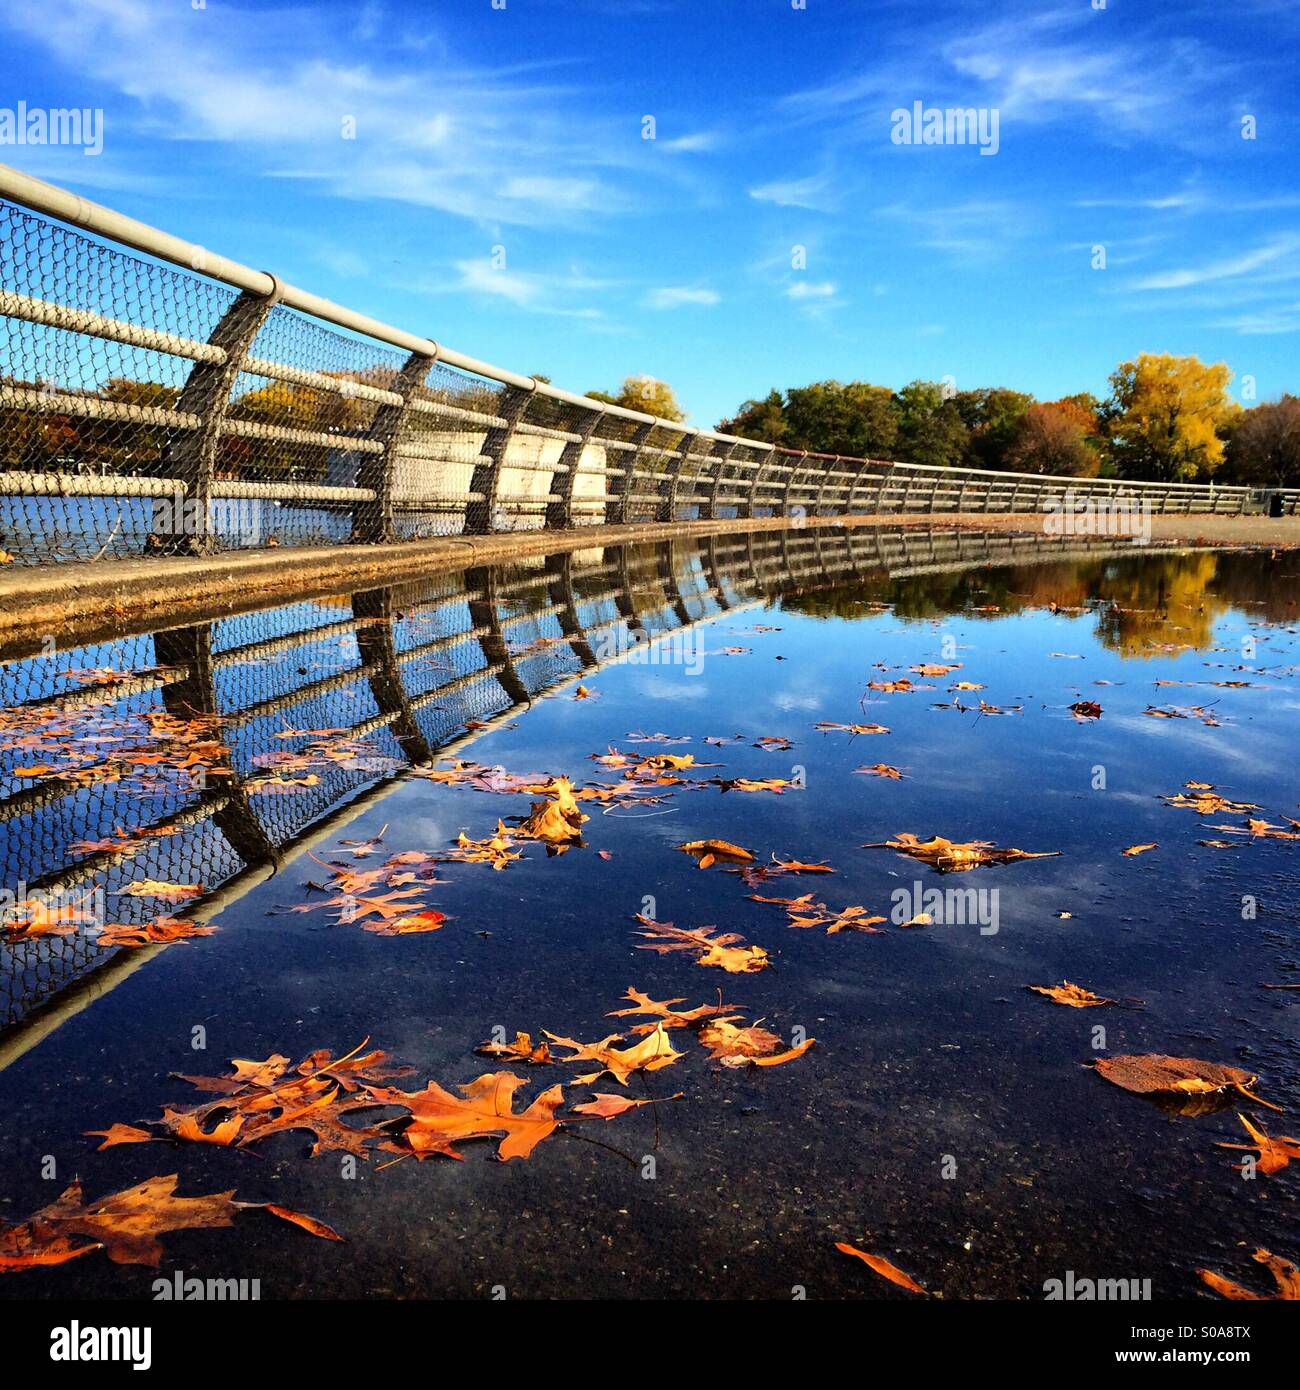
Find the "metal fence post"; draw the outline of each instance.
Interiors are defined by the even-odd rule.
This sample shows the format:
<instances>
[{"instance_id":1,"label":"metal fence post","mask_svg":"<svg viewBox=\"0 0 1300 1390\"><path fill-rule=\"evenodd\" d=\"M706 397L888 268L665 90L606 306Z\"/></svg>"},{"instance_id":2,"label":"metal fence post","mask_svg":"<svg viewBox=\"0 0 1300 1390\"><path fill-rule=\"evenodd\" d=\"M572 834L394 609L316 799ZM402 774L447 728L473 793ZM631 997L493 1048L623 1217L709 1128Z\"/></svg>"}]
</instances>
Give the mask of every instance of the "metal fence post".
<instances>
[{"instance_id":1,"label":"metal fence post","mask_svg":"<svg viewBox=\"0 0 1300 1390\"><path fill-rule=\"evenodd\" d=\"M373 500L358 502L353 509L353 542L386 543L394 540L394 492L397 462L395 448L404 428L413 394L426 377L435 359L429 354L412 353L388 389L401 396L401 403L380 405L374 417L366 437L383 444L383 452L361 454L356 484L375 493Z\"/></svg>"},{"instance_id":2,"label":"metal fence post","mask_svg":"<svg viewBox=\"0 0 1300 1390\"><path fill-rule=\"evenodd\" d=\"M608 494L606 508L606 522L610 524L625 523L629 518L632 493L636 469L642 454L644 446L655 426L653 421L643 423L637 427L630 442L634 447L625 453L623 475L615 492Z\"/></svg>"},{"instance_id":3,"label":"metal fence post","mask_svg":"<svg viewBox=\"0 0 1300 1390\"><path fill-rule=\"evenodd\" d=\"M676 510L682 472L693 445L698 438L698 432L686 432L683 437L680 449L669 459L666 469L668 475L662 486L662 498L657 507L655 519L662 522L676 520Z\"/></svg>"},{"instance_id":4,"label":"metal fence post","mask_svg":"<svg viewBox=\"0 0 1300 1390\"><path fill-rule=\"evenodd\" d=\"M280 299L280 284L272 277L273 289L270 295L244 290L225 312L207 341L224 352L224 360L194 362L176 404L175 410L201 417L200 428L170 432L162 449L162 474L183 481L185 492L184 507L173 506L169 533L158 538L164 551L206 555L216 548L211 529L211 498L222 429L237 378L257 334Z\"/></svg>"},{"instance_id":5,"label":"metal fence post","mask_svg":"<svg viewBox=\"0 0 1300 1390\"><path fill-rule=\"evenodd\" d=\"M728 464L738 447L738 443L721 441L714 445L713 456L716 461L715 472L707 501L701 507L700 513L701 519L716 519L722 486L725 479Z\"/></svg>"},{"instance_id":6,"label":"metal fence post","mask_svg":"<svg viewBox=\"0 0 1300 1390\"><path fill-rule=\"evenodd\" d=\"M545 516L545 526L550 529L568 528L573 525L573 505L577 479L582 457L591 438L606 413L603 407L587 412L587 417L578 432L580 439L566 441L559 457L550 490L559 500L548 503Z\"/></svg>"},{"instance_id":7,"label":"metal fence post","mask_svg":"<svg viewBox=\"0 0 1300 1390\"><path fill-rule=\"evenodd\" d=\"M463 531L468 534L486 534L496 529L498 503L508 447L516 426L522 418L535 388L505 386L502 392L496 413L504 424L488 428L480 454L480 461L475 464L470 483L471 498L467 500ZM475 510L481 502L481 510Z\"/></svg>"}]
</instances>

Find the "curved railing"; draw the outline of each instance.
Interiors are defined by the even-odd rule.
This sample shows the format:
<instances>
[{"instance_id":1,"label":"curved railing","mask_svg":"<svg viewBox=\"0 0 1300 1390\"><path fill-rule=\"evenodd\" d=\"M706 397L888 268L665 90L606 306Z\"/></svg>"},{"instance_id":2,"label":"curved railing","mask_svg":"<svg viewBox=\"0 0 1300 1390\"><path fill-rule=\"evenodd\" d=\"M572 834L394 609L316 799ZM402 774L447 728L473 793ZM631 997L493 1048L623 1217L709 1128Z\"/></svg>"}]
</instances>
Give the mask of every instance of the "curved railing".
<instances>
[{"instance_id":1,"label":"curved railing","mask_svg":"<svg viewBox=\"0 0 1300 1390\"><path fill-rule=\"evenodd\" d=\"M682 425L579 395L495 366L361 314L4 166L0 168L0 547L21 563L41 563L281 545L375 543L526 528L782 516L800 519L871 513L1040 512L1075 498L1113 505L1123 498L1154 512L1244 512L1260 505L1260 495L1247 488L1060 478L812 454ZM1282 499L1294 511L1300 491Z\"/></svg>"}]
</instances>

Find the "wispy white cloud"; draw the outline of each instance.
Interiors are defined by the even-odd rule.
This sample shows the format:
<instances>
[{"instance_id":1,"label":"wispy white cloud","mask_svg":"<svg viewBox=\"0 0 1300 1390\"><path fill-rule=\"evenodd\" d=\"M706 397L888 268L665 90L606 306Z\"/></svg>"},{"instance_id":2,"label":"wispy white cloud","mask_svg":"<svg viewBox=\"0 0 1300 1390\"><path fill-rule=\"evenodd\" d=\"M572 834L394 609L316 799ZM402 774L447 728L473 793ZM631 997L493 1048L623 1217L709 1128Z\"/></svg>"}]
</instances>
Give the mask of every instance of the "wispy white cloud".
<instances>
[{"instance_id":1,"label":"wispy white cloud","mask_svg":"<svg viewBox=\"0 0 1300 1390\"><path fill-rule=\"evenodd\" d=\"M756 201L771 203L783 207L796 207L818 211L827 211L833 202L831 181L828 175L820 174L798 179L772 181L749 189L749 196Z\"/></svg>"},{"instance_id":2,"label":"wispy white cloud","mask_svg":"<svg viewBox=\"0 0 1300 1390\"><path fill-rule=\"evenodd\" d=\"M715 290L704 288L670 287L652 289L643 300L646 307L656 310L668 310L691 306L714 306L720 302L720 295Z\"/></svg>"},{"instance_id":3,"label":"wispy white cloud","mask_svg":"<svg viewBox=\"0 0 1300 1390\"><path fill-rule=\"evenodd\" d=\"M578 274L558 275L519 272L496 266L489 259L469 259L456 262L454 266L458 279L449 285L440 279L431 284L422 283L417 287L423 292L464 292L483 298L505 301L519 310L573 318L592 319L600 317L600 311L590 307L573 307L563 301L575 294L603 287L602 283Z\"/></svg>"},{"instance_id":4,"label":"wispy white cloud","mask_svg":"<svg viewBox=\"0 0 1300 1390\"><path fill-rule=\"evenodd\" d=\"M838 291L837 285L831 281L810 282L806 281L796 281L785 289L785 297L795 301L825 300L834 298Z\"/></svg>"},{"instance_id":5,"label":"wispy white cloud","mask_svg":"<svg viewBox=\"0 0 1300 1390\"><path fill-rule=\"evenodd\" d=\"M336 195L359 199L394 199L484 221L518 224L564 223L625 210L634 203L631 142L603 120L576 113L577 95L570 87L457 62L439 42L422 51L405 49L395 65L386 46L368 41L377 32L373 12L360 14L346 58L324 46L329 36L315 10L281 8L195 10L137 0L7 0L0 22L82 78L115 89L130 101L115 123L159 141L220 143L242 152L266 173L316 181Z\"/></svg>"},{"instance_id":6,"label":"wispy white cloud","mask_svg":"<svg viewBox=\"0 0 1300 1390\"><path fill-rule=\"evenodd\" d=\"M1278 238L1262 246L1194 267L1187 267L1158 273L1136 281L1133 288L1140 290L1160 290L1183 289L1211 282L1244 276L1296 253L1300 248L1300 237L1292 235Z\"/></svg>"}]
</instances>

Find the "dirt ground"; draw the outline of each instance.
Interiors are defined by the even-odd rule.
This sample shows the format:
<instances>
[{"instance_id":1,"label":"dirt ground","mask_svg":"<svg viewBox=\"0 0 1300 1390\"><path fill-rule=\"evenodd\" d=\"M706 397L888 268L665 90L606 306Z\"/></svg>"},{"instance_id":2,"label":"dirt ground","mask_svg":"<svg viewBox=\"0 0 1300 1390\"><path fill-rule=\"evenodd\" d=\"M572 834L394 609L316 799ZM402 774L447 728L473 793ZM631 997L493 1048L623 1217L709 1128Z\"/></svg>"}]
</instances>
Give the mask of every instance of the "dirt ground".
<instances>
[{"instance_id":1,"label":"dirt ground","mask_svg":"<svg viewBox=\"0 0 1300 1390\"><path fill-rule=\"evenodd\" d=\"M1156 543L1180 543L1200 545L1244 545L1261 547L1300 548L1300 515L1273 519L1260 516L1194 514L1185 516L1152 516L1151 521L1151 540ZM973 514L961 517L937 517L932 520L938 525L958 525L984 531L1041 531L1043 519L1040 515L1006 515L994 516ZM910 524L930 518L892 518Z\"/></svg>"}]
</instances>

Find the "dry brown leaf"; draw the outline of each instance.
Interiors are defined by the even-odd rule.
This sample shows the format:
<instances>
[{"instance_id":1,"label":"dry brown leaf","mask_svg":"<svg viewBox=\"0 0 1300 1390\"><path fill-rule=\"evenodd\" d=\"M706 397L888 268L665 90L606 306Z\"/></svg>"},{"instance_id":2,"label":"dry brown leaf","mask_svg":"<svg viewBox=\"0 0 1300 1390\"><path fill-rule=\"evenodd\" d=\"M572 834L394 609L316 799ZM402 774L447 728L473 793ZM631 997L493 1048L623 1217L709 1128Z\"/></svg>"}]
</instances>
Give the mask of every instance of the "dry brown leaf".
<instances>
[{"instance_id":1,"label":"dry brown leaf","mask_svg":"<svg viewBox=\"0 0 1300 1390\"><path fill-rule=\"evenodd\" d=\"M638 914L636 919L645 929L638 934L651 939L651 943L637 948L662 953L693 951L700 952L695 963L700 966L716 966L729 973L753 973L770 965L767 950L755 945L739 945L745 939L737 933L717 933L717 928L707 927L690 930L675 927L672 923L662 923Z\"/></svg>"},{"instance_id":2,"label":"dry brown leaf","mask_svg":"<svg viewBox=\"0 0 1300 1390\"><path fill-rule=\"evenodd\" d=\"M1117 1004L1119 1001L1097 995L1086 989L1065 980L1060 986L1026 986L1030 990L1047 997L1057 1004L1077 1008L1091 1007Z\"/></svg>"},{"instance_id":3,"label":"dry brown leaf","mask_svg":"<svg viewBox=\"0 0 1300 1390\"><path fill-rule=\"evenodd\" d=\"M547 1037L556 1045L571 1049L572 1055L556 1059L567 1064L588 1061L599 1063L599 1070L576 1078L578 1084L591 1084L607 1073L620 1085L626 1085L629 1076L636 1071L653 1072L673 1064L685 1054L675 1051L661 1023L630 1048L617 1049L612 1044L623 1040L623 1034L610 1035L597 1043L586 1044L547 1031Z\"/></svg>"},{"instance_id":4,"label":"dry brown leaf","mask_svg":"<svg viewBox=\"0 0 1300 1390\"><path fill-rule=\"evenodd\" d=\"M1192 1058L1167 1056L1158 1054L1104 1056L1095 1062L1095 1069L1104 1079L1133 1093L1186 1097L1213 1095L1234 1089L1254 1102L1278 1109L1249 1090L1258 1080L1257 1075L1238 1068Z\"/></svg>"},{"instance_id":5,"label":"dry brown leaf","mask_svg":"<svg viewBox=\"0 0 1300 1390\"><path fill-rule=\"evenodd\" d=\"M1256 1165L1257 1169L1267 1175L1285 1168L1292 1159L1300 1160L1300 1140L1287 1136L1270 1137L1243 1115L1238 1112L1238 1119L1252 1140L1252 1144L1235 1144L1220 1142L1217 1147L1247 1151L1258 1151L1259 1159Z\"/></svg>"},{"instance_id":6,"label":"dry brown leaf","mask_svg":"<svg viewBox=\"0 0 1300 1390\"><path fill-rule=\"evenodd\" d=\"M918 1284L907 1274L883 1257L865 1252L847 1243L836 1242L836 1248L842 1252L862 1261L875 1272L896 1285L911 1292L928 1295L928 1291Z\"/></svg>"},{"instance_id":7,"label":"dry brown leaf","mask_svg":"<svg viewBox=\"0 0 1300 1390\"><path fill-rule=\"evenodd\" d=\"M513 1112L513 1092L527 1083L509 1072L487 1073L460 1089L464 1098L457 1098L432 1081L423 1091L406 1092L393 1088L366 1087L375 1104L401 1106L410 1112L410 1122L397 1137L397 1141L420 1160L436 1153L459 1160L462 1156L452 1144L471 1138L501 1136L497 1152L500 1159L527 1158L538 1143L553 1134L559 1123L555 1113L563 1103L562 1087L555 1085L538 1095L524 1112Z\"/></svg>"},{"instance_id":8,"label":"dry brown leaf","mask_svg":"<svg viewBox=\"0 0 1300 1390\"><path fill-rule=\"evenodd\" d=\"M1061 852L1028 852L1012 848L998 848L988 841L956 842L937 836L923 842L912 832L899 832L892 840L864 845L863 848L890 848L929 864L941 872L961 872L987 865L1003 864L1020 860L1059 856Z\"/></svg>"},{"instance_id":9,"label":"dry brown leaf","mask_svg":"<svg viewBox=\"0 0 1300 1390\"><path fill-rule=\"evenodd\" d=\"M1202 1281L1225 1298L1236 1300L1262 1301L1269 1300L1292 1301L1300 1299L1300 1271L1295 1264L1263 1248L1258 1248L1252 1257L1257 1262L1265 1266L1275 1281L1277 1292L1273 1294L1264 1294L1251 1290L1203 1267L1197 1271Z\"/></svg>"}]
</instances>

